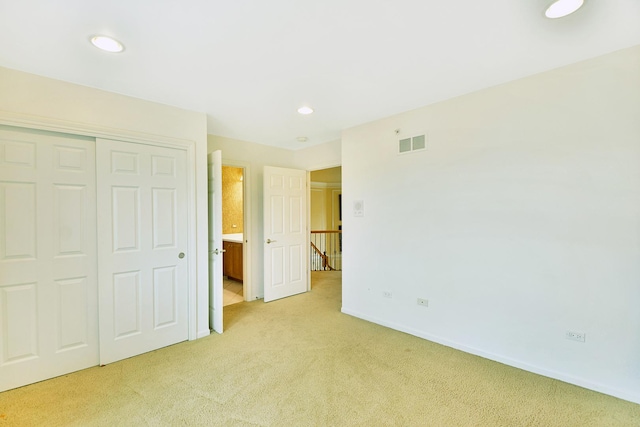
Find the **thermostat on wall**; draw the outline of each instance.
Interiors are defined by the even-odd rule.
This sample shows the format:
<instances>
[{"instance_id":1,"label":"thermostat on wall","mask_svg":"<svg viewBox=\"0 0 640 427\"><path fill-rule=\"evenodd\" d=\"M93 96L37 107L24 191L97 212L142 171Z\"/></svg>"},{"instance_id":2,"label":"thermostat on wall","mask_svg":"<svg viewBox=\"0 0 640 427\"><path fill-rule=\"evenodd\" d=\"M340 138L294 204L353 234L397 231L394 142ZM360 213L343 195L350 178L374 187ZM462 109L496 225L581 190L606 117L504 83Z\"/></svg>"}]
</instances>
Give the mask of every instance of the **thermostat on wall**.
<instances>
[{"instance_id":1,"label":"thermostat on wall","mask_svg":"<svg viewBox=\"0 0 640 427\"><path fill-rule=\"evenodd\" d=\"M364 215L364 202L361 200L355 200L353 204L354 212L354 216L357 217L363 217Z\"/></svg>"}]
</instances>

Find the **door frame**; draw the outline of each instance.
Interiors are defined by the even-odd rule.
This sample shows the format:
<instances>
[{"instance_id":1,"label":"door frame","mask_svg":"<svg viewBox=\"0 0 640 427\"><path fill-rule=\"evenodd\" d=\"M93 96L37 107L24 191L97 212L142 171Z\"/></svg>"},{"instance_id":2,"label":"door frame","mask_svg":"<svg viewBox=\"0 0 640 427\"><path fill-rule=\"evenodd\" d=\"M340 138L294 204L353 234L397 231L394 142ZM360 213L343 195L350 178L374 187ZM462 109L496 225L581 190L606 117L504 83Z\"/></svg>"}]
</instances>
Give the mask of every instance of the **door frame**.
<instances>
[{"instance_id":1,"label":"door frame","mask_svg":"<svg viewBox=\"0 0 640 427\"><path fill-rule=\"evenodd\" d=\"M25 115L0 110L0 124L22 128L50 131L67 134L91 137L96 139L101 138L163 147L183 149L187 151L187 185L188 217L187 254L195 254L188 258L187 272L188 276L188 333L189 340L194 340L203 336L198 336L197 327L197 310L198 306L197 283L197 262L198 258L196 236L197 227L196 216L196 176L195 163L196 141L156 135L78 122L70 122L46 117ZM208 295L204 295L205 301L208 305Z\"/></svg>"},{"instance_id":2,"label":"door frame","mask_svg":"<svg viewBox=\"0 0 640 427\"><path fill-rule=\"evenodd\" d=\"M328 169L336 167L342 167L342 163L334 164L326 165L319 167L307 167L307 180L308 184L307 193L307 222L308 226L307 239L307 259L310 259L311 255L310 245L311 239L310 240L311 222L311 172L321 170ZM311 263L309 263L308 268L309 272L308 277L308 290L311 290ZM342 193L342 179L341 181L340 186ZM333 221L332 217L332 226L334 226ZM324 188L331 189L328 186Z\"/></svg>"}]
</instances>

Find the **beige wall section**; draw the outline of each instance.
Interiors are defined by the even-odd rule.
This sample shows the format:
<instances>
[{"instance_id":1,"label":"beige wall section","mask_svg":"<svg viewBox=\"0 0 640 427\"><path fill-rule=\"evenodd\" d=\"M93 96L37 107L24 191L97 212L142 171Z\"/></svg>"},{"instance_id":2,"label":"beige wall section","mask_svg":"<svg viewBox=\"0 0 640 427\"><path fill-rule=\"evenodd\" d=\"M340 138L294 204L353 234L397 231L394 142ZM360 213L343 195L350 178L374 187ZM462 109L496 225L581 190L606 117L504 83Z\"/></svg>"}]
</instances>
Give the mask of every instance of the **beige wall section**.
<instances>
[{"instance_id":1,"label":"beige wall section","mask_svg":"<svg viewBox=\"0 0 640 427\"><path fill-rule=\"evenodd\" d=\"M0 67L0 110L10 113L21 114L58 120L62 123L79 123L129 132L139 132L149 136L153 135L191 140L203 144L206 137L206 118L204 114L87 87Z\"/></svg>"},{"instance_id":2,"label":"beige wall section","mask_svg":"<svg viewBox=\"0 0 640 427\"><path fill-rule=\"evenodd\" d=\"M223 219L222 230L223 234L243 233L243 223L244 219L243 202L243 168L224 166L222 168L222 197Z\"/></svg>"},{"instance_id":3,"label":"beige wall section","mask_svg":"<svg viewBox=\"0 0 640 427\"><path fill-rule=\"evenodd\" d=\"M640 403L640 309L640 64L640 45L401 114L342 132L345 246L344 255L349 267L343 271L343 311L348 313L498 361ZM398 156L395 128L404 136L427 133L427 150ZM364 217L356 217L348 210L355 200L364 200ZM566 330L587 333L585 343L565 339ZM416 298L428 298L429 308L416 306ZM393 299L383 298L383 291L393 292ZM385 248L383 262L378 262L381 247Z\"/></svg>"},{"instance_id":4,"label":"beige wall section","mask_svg":"<svg viewBox=\"0 0 640 427\"><path fill-rule=\"evenodd\" d=\"M310 225L311 231L316 231L325 230L327 222L326 205L326 188L317 188L312 185L310 192Z\"/></svg>"},{"instance_id":5,"label":"beige wall section","mask_svg":"<svg viewBox=\"0 0 640 427\"><path fill-rule=\"evenodd\" d=\"M342 179L341 177L342 167L336 167L310 171L311 189L322 193L322 203L313 203L313 198L311 206L312 224L324 224L322 230L338 230L341 224L340 215L340 201L339 197L342 193L341 186ZM319 194L315 194L316 200L320 197ZM320 230L320 228L314 227L313 230ZM318 212L319 209L323 209L323 213ZM321 222L318 218L322 218Z\"/></svg>"},{"instance_id":6,"label":"beige wall section","mask_svg":"<svg viewBox=\"0 0 640 427\"><path fill-rule=\"evenodd\" d=\"M312 182L311 187L311 211L310 215L311 221L311 227L313 231L330 230L338 230L341 223L339 211L339 196L342 192L340 184L329 185L319 182Z\"/></svg>"},{"instance_id":7,"label":"beige wall section","mask_svg":"<svg viewBox=\"0 0 640 427\"><path fill-rule=\"evenodd\" d=\"M207 127L205 114L190 111L35 75L0 67L0 123L15 126L33 127L47 130L134 141L160 139L166 141L176 140L192 142L195 147L195 181L190 184L196 188L196 229L192 231L196 239L196 253L192 255L196 258L197 306L196 336L201 337L209 334L208 310L208 276L207 255L208 251L207 232L207 152L206 139Z\"/></svg>"},{"instance_id":8,"label":"beige wall section","mask_svg":"<svg viewBox=\"0 0 640 427\"><path fill-rule=\"evenodd\" d=\"M326 169L314 170L310 172L310 176L311 182L317 182L331 184L339 184L342 182L341 175L341 166L329 168Z\"/></svg>"},{"instance_id":9,"label":"beige wall section","mask_svg":"<svg viewBox=\"0 0 640 427\"><path fill-rule=\"evenodd\" d=\"M313 203L313 198L311 203L312 228L314 224L323 224L323 228L314 227L313 230L338 230L341 224L339 207L339 197L342 193L341 186L342 179L341 174L342 170L341 166L336 167L310 171L311 189L316 191L316 201L322 196L322 202ZM321 213L318 211L322 209Z\"/></svg>"}]
</instances>

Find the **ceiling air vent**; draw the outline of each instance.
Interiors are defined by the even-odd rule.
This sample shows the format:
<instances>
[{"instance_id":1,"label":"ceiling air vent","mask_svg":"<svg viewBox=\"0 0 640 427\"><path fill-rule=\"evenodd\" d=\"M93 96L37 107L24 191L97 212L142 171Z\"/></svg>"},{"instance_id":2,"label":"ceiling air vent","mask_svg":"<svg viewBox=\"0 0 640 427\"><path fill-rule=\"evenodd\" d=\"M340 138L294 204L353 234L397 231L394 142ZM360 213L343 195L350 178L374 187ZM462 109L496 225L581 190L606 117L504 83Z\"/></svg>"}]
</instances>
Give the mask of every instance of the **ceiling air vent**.
<instances>
[{"instance_id":1,"label":"ceiling air vent","mask_svg":"<svg viewBox=\"0 0 640 427\"><path fill-rule=\"evenodd\" d=\"M406 138L399 140L398 149L399 154L409 153L410 152L424 150L426 149L426 135L419 135L410 138Z\"/></svg>"}]
</instances>

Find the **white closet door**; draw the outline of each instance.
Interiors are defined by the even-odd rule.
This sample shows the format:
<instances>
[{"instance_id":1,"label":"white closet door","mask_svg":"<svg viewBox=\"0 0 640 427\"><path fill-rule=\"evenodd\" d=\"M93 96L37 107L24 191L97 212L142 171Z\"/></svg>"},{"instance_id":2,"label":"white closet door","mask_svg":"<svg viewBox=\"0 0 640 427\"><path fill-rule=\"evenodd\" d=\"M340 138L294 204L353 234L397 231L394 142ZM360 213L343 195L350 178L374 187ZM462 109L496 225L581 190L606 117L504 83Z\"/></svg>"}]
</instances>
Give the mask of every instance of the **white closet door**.
<instances>
[{"instance_id":1,"label":"white closet door","mask_svg":"<svg viewBox=\"0 0 640 427\"><path fill-rule=\"evenodd\" d=\"M98 139L97 144L99 286L100 308L100 364L109 363L176 343L188 339L188 294L187 243L188 224L187 209L187 156L184 150Z\"/></svg>"},{"instance_id":2,"label":"white closet door","mask_svg":"<svg viewBox=\"0 0 640 427\"><path fill-rule=\"evenodd\" d=\"M95 196L95 144L93 140L0 126L0 391L6 390L97 365L98 353Z\"/></svg>"}]
</instances>

